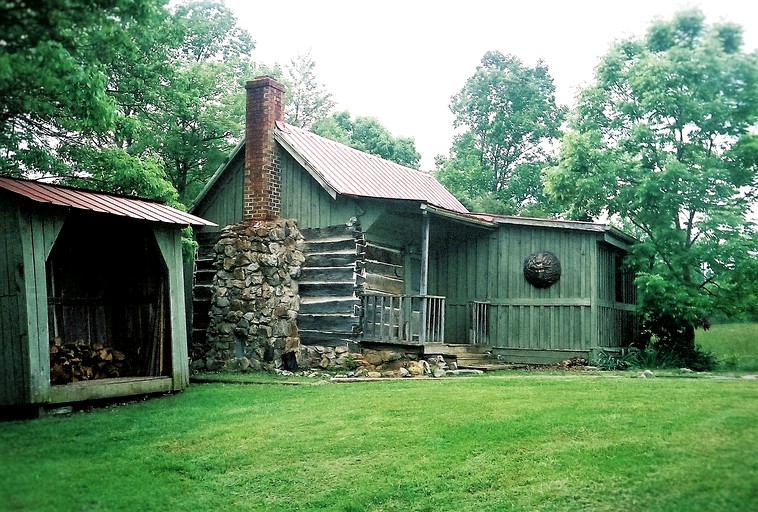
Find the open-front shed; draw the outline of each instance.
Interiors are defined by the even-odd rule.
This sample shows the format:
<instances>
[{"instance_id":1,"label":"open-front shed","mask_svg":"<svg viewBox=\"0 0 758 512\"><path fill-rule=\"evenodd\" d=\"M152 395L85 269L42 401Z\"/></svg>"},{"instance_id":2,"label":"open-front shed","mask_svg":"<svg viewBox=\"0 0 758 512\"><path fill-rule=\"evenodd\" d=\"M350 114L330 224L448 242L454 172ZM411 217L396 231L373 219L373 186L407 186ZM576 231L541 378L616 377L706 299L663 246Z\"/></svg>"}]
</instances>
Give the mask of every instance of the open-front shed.
<instances>
[{"instance_id":1,"label":"open-front shed","mask_svg":"<svg viewBox=\"0 0 758 512\"><path fill-rule=\"evenodd\" d=\"M188 384L188 367L181 240L181 229L189 225L212 225L200 218L155 202L29 181L0 177L0 406L39 405L181 390Z\"/></svg>"}]
</instances>

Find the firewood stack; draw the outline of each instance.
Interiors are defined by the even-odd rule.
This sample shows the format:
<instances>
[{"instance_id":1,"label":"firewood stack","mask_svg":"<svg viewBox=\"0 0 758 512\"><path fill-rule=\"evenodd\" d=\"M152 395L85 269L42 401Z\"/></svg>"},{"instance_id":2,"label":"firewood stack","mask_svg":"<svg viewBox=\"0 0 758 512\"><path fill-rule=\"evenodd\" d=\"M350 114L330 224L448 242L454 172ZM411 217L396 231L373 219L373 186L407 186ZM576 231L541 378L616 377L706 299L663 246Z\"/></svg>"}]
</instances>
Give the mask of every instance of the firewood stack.
<instances>
[{"instance_id":1,"label":"firewood stack","mask_svg":"<svg viewBox=\"0 0 758 512\"><path fill-rule=\"evenodd\" d=\"M128 367L126 355L122 352L97 342L90 344L80 340L64 342L61 338L55 338L50 341L50 352L51 384L63 384L87 380L117 377L122 376Z\"/></svg>"}]
</instances>

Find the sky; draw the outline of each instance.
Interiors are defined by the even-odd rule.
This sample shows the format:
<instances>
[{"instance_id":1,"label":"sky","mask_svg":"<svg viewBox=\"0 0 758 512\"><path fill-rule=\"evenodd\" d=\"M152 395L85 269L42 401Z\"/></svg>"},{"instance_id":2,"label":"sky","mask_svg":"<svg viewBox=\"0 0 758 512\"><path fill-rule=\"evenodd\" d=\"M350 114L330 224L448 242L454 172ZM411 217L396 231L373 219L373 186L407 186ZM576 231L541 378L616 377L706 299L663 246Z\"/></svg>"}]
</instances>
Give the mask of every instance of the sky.
<instances>
[{"instance_id":1,"label":"sky","mask_svg":"<svg viewBox=\"0 0 758 512\"><path fill-rule=\"evenodd\" d=\"M256 43L254 61L271 66L277 63L284 66L300 54L310 53L316 64L316 77L337 103L337 111L347 110L354 116L374 116L395 136L412 137L422 158L421 169L433 170L435 155L448 154L455 131L453 125L454 117L449 108L451 96L461 89L487 51L496 51L517 56L529 67L541 60L547 65L556 87L556 99L559 104L572 106L578 89L592 81L594 67L615 40L630 36L642 36L655 18L667 19L680 10L693 7L703 10L708 23L727 21L742 25L745 51L758 51L758 2L754 0L654 0L618 1L556 0L508 1L460 0L456 2L403 0L364 1L356 0L304 0L270 1L226 0L226 4L237 16L239 24L251 33Z\"/></svg>"}]
</instances>

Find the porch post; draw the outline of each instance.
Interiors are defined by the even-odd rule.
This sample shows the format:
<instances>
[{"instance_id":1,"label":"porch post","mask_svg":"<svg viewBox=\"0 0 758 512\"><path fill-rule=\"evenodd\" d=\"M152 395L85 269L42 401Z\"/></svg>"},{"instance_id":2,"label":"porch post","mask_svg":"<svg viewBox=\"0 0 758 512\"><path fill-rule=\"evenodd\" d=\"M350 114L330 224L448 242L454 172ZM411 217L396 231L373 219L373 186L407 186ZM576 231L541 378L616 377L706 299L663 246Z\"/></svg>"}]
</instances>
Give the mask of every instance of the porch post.
<instances>
[{"instance_id":1,"label":"porch post","mask_svg":"<svg viewBox=\"0 0 758 512\"><path fill-rule=\"evenodd\" d=\"M421 296L426 296L428 292L428 275L429 255L430 221L428 213L425 208L422 211L422 228L423 232L422 236L421 255L420 293Z\"/></svg>"},{"instance_id":2,"label":"porch post","mask_svg":"<svg viewBox=\"0 0 758 512\"><path fill-rule=\"evenodd\" d=\"M424 204L422 206L422 235L421 258L420 293L421 297L420 324L419 340L420 344L424 344L426 340L427 320L427 312L428 276L429 254L429 245L430 219Z\"/></svg>"}]
</instances>

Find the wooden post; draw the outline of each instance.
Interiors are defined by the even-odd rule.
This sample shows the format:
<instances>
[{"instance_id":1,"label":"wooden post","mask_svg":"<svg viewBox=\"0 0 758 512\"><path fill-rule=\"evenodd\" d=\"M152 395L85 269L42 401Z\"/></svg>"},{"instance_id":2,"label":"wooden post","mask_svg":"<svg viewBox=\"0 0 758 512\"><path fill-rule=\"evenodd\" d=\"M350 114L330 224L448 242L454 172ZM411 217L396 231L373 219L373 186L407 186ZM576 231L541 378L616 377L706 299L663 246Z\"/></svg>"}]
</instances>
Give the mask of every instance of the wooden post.
<instances>
[{"instance_id":1,"label":"wooden post","mask_svg":"<svg viewBox=\"0 0 758 512\"><path fill-rule=\"evenodd\" d=\"M421 297L420 316L420 322L419 343L423 345L426 340L427 318L427 301L426 297L428 293L428 278L430 219L427 211L422 205L422 235L421 258L420 293Z\"/></svg>"}]
</instances>

